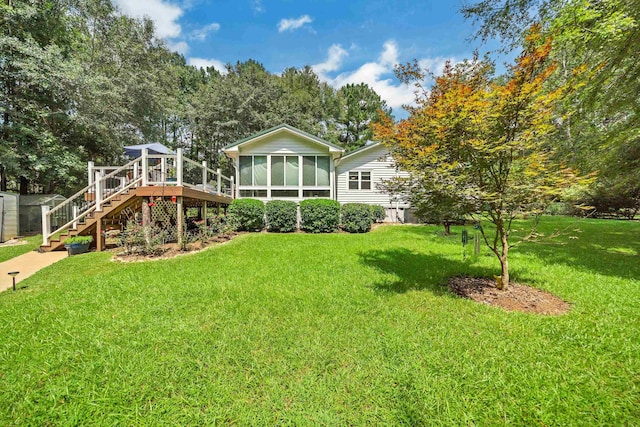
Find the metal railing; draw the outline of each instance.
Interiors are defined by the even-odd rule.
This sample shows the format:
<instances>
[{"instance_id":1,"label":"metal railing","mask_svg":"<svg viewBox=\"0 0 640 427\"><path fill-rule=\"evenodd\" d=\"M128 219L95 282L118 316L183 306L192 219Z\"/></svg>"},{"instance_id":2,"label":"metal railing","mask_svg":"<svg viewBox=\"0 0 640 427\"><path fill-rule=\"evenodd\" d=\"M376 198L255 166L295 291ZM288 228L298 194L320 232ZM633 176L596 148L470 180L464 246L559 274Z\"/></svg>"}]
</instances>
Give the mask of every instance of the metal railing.
<instances>
[{"instance_id":1,"label":"metal railing","mask_svg":"<svg viewBox=\"0 0 640 427\"><path fill-rule=\"evenodd\" d=\"M89 214L102 211L102 206L114 198L132 188L143 186L182 186L213 194L227 196L233 198L235 185L233 177L223 176L220 169L214 170L208 168L206 162L198 163L183 156L182 149L178 149L176 154L151 154L145 149L140 157L122 166L95 166L93 162L88 163L88 185L62 203L51 209L47 206L42 206L43 245L48 245L52 236L69 229L77 229L78 225L83 223Z\"/></svg>"}]
</instances>

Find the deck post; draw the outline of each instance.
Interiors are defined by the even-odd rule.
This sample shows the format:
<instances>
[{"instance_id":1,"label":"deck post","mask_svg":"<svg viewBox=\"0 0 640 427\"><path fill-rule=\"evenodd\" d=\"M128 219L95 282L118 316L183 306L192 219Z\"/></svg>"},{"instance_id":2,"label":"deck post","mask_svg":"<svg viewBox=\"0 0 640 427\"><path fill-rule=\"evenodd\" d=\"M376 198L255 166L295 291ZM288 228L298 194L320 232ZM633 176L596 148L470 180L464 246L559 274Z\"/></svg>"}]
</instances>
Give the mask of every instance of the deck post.
<instances>
[{"instance_id":1,"label":"deck post","mask_svg":"<svg viewBox=\"0 0 640 427\"><path fill-rule=\"evenodd\" d=\"M102 227L102 218L98 216L96 223L96 252L100 252L104 250L103 232Z\"/></svg>"},{"instance_id":2,"label":"deck post","mask_svg":"<svg viewBox=\"0 0 640 427\"><path fill-rule=\"evenodd\" d=\"M206 161L202 161L202 179L203 191L207 192L207 163Z\"/></svg>"},{"instance_id":3,"label":"deck post","mask_svg":"<svg viewBox=\"0 0 640 427\"><path fill-rule=\"evenodd\" d=\"M163 183L167 181L167 170L166 166L167 166L166 158L162 157L164 158L161 158L161 178Z\"/></svg>"},{"instance_id":4,"label":"deck post","mask_svg":"<svg viewBox=\"0 0 640 427\"><path fill-rule=\"evenodd\" d=\"M221 193L221 169L219 168L218 167L216 172L217 174L217 194L220 195Z\"/></svg>"},{"instance_id":5,"label":"deck post","mask_svg":"<svg viewBox=\"0 0 640 427\"><path fill-rule=\"evenodd\" d=\"M151 208L149 205L151 199L148 197L144 197L142 201L141 212L142 210L142 221L143 231L145 239L146 244L149 245L151 237L151 229L150 231L151 223Z\"/></svg>"},{"instance_id":6,"label":"deck post","mask_svg":"<svg viewBox=\"0 0 640 427\"><path fill-rule=\"evenodd\" d=\"M177 233L178 245L182 250L183 244L183 236L184 220L183 201L183 197L178 195L176 204L177 210Z\"/></svg>"},{"instance_id":7,"label":"deck post","mask_svg":"<svg viewBox=\"0 0 640 427\"><path fill-rule=\"evenodd\" d=\"M95 201L96 207L95 211L99 213L102 209L103 191L103 185L102 176L100 171L95 171Z\"/></svg>"},{"instance_id":8,"label":"deck post","mask_svg":"<svg viewBox=\"0 0 640 427\"><path fill-rule=\"evenodd\" d=\"M205 229L205 231L208 224L207 219L208 212L207 211L207 201L205 200L203 200L202 210L202 214L204 221Z\"/></svg>"},{"instance_id":9,"label":"deck post","mask_svg":"<svg viewBox=\"0 0 640 427\"><path fill-rule=\"evenodd\" d=\"M183 148L179 148L175 151L177 151L176 159L176 163L177 173L176 172L177 180L177 186L183 186Z\"/></svg>"},{"instance_id":10,"label":"deck post","mask_svg":"<svg viewBox=\"0 0 640 427\"><path fill-rule=\"evenodd\" d=\"M139 175L139 165L138 163L134 163L133 168L133 180L137 180Z\"/></svg>"},{"instance_id":11,"label":"deck post","mask_svg":"<svg viewBox=\"0 0 640 427\"><path fill-rule=\"evenodd\" d=\"M77 205L73 205L75 206L72 206L72 211L73 219L75 220L78 216L79 207ZM73 229L77 229L77 221L74 221L72 227Z\"/></svg>"},{"instance_id":12,"label":"deck post","mask_svg":"<svg viewBox=\"0 0 640 427\"><path fill-rule=\"evenodd\" d=\"M93 184L93 180L94 176L93 171L94 165L95 165L93 161L89 161L87 171L88 169L88 185L89 185Z\"/></svg>"},{"instance_id":13,"label":"deck post","mask_svg":"<svg viewBox=\"0 0 640 427\"><path fill-rule=\"evenodd\" d=\"M43 245L48 245L48 237L51 231L51 222L49 214L50 207L46 205L41 205L42 223L42 229Z\"/></svg>"},{"instance_id":14,"label":"deck post","mask_svg":"<svg viewBox=\"0 0 640 427\"><path fill-rule=\"evenodd\" d=\"M235 199L236 197L235 193L234 176L231 176L230 179L230 187L231 185L230 191L230 195L232 199Z\"/></svg>"},{"instance_id":15,"label":"deck post","mask_svg":"<svg viewBox=\"0 0 640 427\"><path fill-rule=\"evenodd\" d=\"M142 150L141 163L142 161L142 186L147 186L148 184L148 158L147 160L148 152L148 148L147 150L146 148Z\"/></svg>"}]
</instances>

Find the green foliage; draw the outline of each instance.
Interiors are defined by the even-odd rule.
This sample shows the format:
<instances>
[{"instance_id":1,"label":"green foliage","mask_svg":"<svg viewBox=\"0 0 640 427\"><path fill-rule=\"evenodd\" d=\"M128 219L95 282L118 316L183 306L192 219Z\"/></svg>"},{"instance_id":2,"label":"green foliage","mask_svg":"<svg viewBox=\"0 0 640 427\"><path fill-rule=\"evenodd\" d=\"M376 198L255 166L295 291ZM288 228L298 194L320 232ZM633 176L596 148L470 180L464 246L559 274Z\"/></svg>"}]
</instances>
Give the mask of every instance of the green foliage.
<instances>
[{"instance_id":1,"label":"green foliage","mask_svg":"<svg viewBox=\"0 0 640 427\"><path fill-rule=\"evenodd\" d=\"M268 231L279 232L291 232L296 230L297 226L297 205L294 201L273 200L266 203L265 209L267 229Z\"/></svg>"},{"instance_id":2,"label":"green foliage","mask_svg":"<svg viewBox=\"0 0 640 427\"><path fill-rule=\"evenodd\" d=\"M339 142L348 151L352 151L363 146L369 141L373 139L372 123L379 122L383 117L387 118L391 118L391 110L375 91L365 83L358 84L348 84L344 86L337 92L337 96L340 103L340 115L338 120Z\"/></svg>"},{"instance_id":3,"label":"green foliage","mask_svg":"<svg viewBox=\"0 0 640 427\"><path fill-rule=\"evenodd\" d=\"M337 231L340 223L340 205L338 201L327 199L309 199L304 200L300 203L301 229L307 232L314 233L329 233Z\"/></svg>"},{"instance_id":4,"label":"green foliage","mask_svg":"<svg viewBox=\"0 0 640 427\"><path fill-rule=\"evenodd\" d=\"M64 242L65 245L78 244L88 244L92 242L94 240L92 236L88 235L86 236L73 236L65 239Z\"/></svg>"},{"instance_id":5,"label":"green foliage","mask_svg":"<svg viewBox=\"0 0 640 427\"><path fill-rule=\"evenodd\" d=\"M262 201L255 199L244 198L246 199L234 199L228 209L228 214L239 226L238 230L253 231L261 231L264 227L265 204Z\"/></svg>"},{"instance_id":6,"label":"green foliage","mask_svg":"<svg viewBox=\"0 0 640 427\"><path fill-rule=\"evenodd\" d=\"M386 216L386 212L385 208L379 205L370 205L370 212L372 220L372 221L377 223L381 223L385 220Z\"/></svg>"},{"instance_id":7,"label":"green foliage","mask_svg":"<svg viewBox=\"0 0 640 427\"><path fill-rule=\"evenodd\" d=\"M135 221L129 220L119 237L118 246L123 248L126 254L157 255L163 253L163 245L172 239L172 233L165 228L155 225L148 225L144 226Z\"/></svg>"},{"instance_id":8,"label":"green foliage","mask_svg":"<svg viewBox=\"0 0 640 427\"><path fill-rule=\"evenodd\" d=\"M341 229L350 233L364 233L371 230L371 225L373 220L372 215L372 206L366 204L356 203L348 203L341 206Z\"/></svg>"}]
</instances>

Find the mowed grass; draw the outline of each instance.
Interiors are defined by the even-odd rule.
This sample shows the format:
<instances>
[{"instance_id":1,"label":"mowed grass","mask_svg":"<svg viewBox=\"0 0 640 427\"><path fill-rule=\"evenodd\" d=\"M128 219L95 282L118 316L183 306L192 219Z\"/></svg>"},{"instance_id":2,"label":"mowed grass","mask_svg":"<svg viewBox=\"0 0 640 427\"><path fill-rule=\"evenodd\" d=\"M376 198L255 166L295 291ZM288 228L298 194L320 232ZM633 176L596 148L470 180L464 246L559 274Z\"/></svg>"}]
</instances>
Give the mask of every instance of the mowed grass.
<instances>
[{"instance_id":1,"label":"mowed grass","mask_svg":"<svg viewBox=\"0 0 640 427\"><path fill-rule=\"evenodd\" d=\"M123 264L109 261L109 253L93 253L68 258L20 283L27 288L0 294L0 425L401 425L637 425L640 417L640 223L545 218L541 228L547 236L555 229L565 230L562 236L520 246L512 256L513 280L551 291L574 305L569 315L550 317L510 312L458 298L442 286L451 275L497 275L498 263L488 255L463 261L459 234L444 239L438 226L385 226L365 235L248 234L213 249L167 261Z\"/></svg>"},{"instance_id":2,"label":"mowed grass","mask_svg":"<svg viewBox=\"0 0 640 427\"><path fill-rule=\"evenodd\" d=\"M17 245L9 245L0 247L0 262L3 262L21 255L31 251L39 247L42 242L42 235L37 235L35 236L30 236L25 238L26 243Z\"/></svg>"}]
</instances>

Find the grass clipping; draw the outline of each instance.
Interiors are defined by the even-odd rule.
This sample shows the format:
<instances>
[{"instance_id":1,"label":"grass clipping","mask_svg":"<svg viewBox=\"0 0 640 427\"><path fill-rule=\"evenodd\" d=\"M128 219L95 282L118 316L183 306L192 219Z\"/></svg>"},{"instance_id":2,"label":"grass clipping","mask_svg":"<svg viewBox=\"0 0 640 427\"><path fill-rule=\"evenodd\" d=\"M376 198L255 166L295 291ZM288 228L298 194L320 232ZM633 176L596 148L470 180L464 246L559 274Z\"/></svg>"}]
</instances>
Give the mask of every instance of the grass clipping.
<instances>
[{"instance_id":1,"label":"grass clipping","mask_svg":"<svg viewBox=\"0 0 640 427\"><path fill-rule=\"evenodd\" d=\"M498 290L494 281L486 278L460 277L449 278L448 286L454 293L462 297L471 299L477 302L499 307L507 311L516 311L546 315L561 315L567 313L572 306L553 294L529 286L511 283L506 290Z\"/></svg>"}]
</instances>

